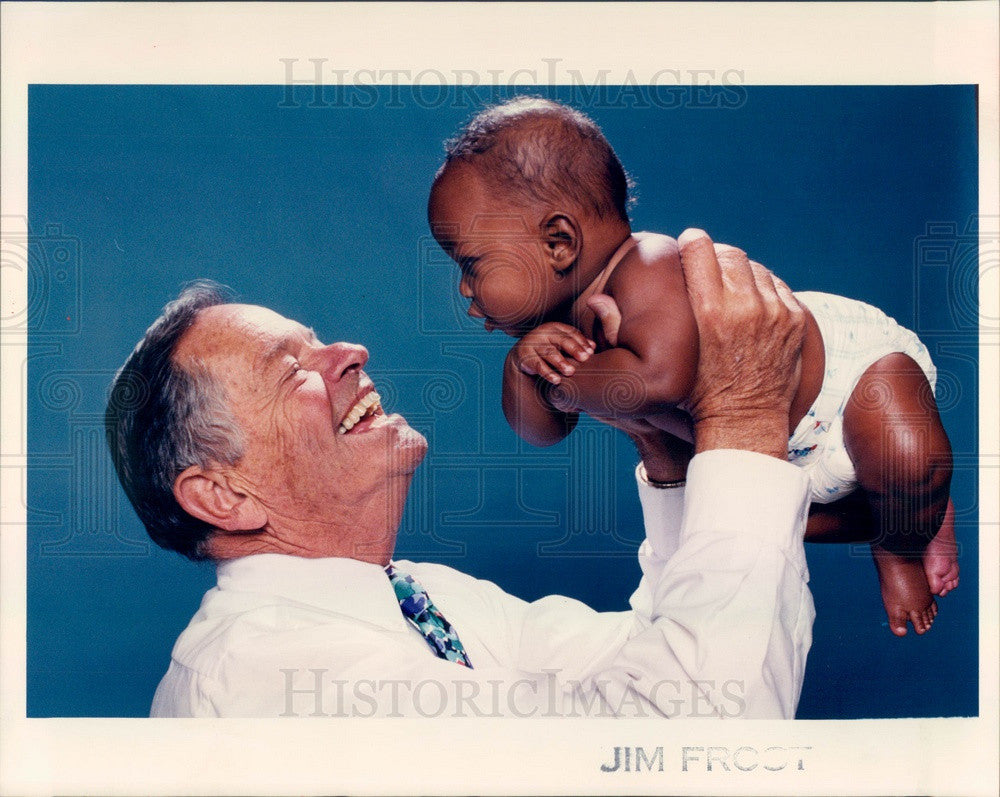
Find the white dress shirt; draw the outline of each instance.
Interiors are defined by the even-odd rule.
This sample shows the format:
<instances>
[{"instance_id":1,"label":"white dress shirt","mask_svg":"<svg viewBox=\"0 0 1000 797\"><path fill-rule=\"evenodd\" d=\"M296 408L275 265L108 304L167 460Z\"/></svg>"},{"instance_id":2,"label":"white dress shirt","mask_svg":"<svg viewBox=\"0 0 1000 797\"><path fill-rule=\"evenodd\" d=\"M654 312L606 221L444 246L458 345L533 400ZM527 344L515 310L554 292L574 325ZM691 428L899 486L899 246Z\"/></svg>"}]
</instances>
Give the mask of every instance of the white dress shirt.
<instances>
[{"instance_id":1,"label":"white dress shirt","mask_svg":"<svg viewBox=\"0 0 1000 797\"><path fill-rule=\"evenodd\" d=\"M756 453L723 450L701 453L691 461L686 488L656 489L638 478L647 538L638 549L642 578L627 611L598 613L570 597L550 596L528 603L493 585L442 565L397 561L397 567L415 576L459 635L474 669L437 658L420 633L405 621L383 568L351 559L313 559L274 554L253 555L218 565L218 585L206 593L200 608L175 645L170 665L155 694L151 716L356 716L624 716L792 718L799 698L814 614L802 541L808 506L808 477L793 465Z\"/></svg>"}]
</instances>

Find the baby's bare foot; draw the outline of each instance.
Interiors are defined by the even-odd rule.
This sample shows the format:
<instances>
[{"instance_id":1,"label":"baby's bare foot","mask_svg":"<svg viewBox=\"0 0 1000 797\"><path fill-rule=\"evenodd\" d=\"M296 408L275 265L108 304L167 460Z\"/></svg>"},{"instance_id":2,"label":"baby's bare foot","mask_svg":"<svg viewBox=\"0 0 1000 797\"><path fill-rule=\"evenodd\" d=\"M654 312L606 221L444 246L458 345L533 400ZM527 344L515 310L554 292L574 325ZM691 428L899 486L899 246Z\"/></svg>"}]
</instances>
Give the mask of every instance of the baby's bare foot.
<instances>
[{"instance_id":1,"label":"baby's bare foot","mask_svg":"<svg viewBox=\"0 0 1000 797\"><path fill-rule=\"evenodd\" d=\"M935 595L944 596L959 585L959 567L957 559L958 548L954 531L954 508L952 502L949 500L943 522L938 532L928 545L923 557L923 566L930 589Z\"/></svg>"},{"instance_id":2,"label":"baby's bare foot","mask_svg":"<svg viewBox=\"0 0 1000 797\"><path fill-rule=\"evenodd\" d=\"M890 630L897 636L905 636L907 632L907 622L911 623L919 636L929 630L937 613L937 607L930 590L920 558L897 555L877 546L871 546L879 577L883 602L889 621Z\"/></svg>"}]
</instances>

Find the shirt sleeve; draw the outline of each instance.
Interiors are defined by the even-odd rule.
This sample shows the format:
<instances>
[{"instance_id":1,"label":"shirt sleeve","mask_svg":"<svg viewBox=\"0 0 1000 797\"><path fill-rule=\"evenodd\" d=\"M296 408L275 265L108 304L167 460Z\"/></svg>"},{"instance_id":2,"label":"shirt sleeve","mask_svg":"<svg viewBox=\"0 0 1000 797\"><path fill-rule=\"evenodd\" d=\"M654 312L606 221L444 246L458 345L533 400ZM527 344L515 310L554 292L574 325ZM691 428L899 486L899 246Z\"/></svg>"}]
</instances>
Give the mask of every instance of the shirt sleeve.
<instances>
[{"instance_id":1,"label":"shirt sleeve","mask_svg":"<svg viewBox=\"0 0 1000 797\"><path fill-rule=\"evenodd\" d=\"M646 535L644 553L651 558L665 562L678 548L680 541L680 534L686 491L685 485L667 488L658 488L653 486L646 480L643 466L641 462L636 468L636 475Z\"/></svg>"},{"instance_id":2,"label":"shirt sleeve","mask_svg":"<svg viewBox=\"0 0 1000 797\"><path fill-rule=\"evenodd\" d=\"M560 673L564 700L593 704L598 699L610 714L700 717L792 718L799 699L814 614L802 541L808 509L808 477L792 464L752 452L721 450L700 453L690 464L686 489L659 490L639 482L647 535L639 554L643 577L631 600L632 611L615 615L592 613L574 602L535 601L525 614L520 655L529 667Z\"/></svg>"}]
</instances>

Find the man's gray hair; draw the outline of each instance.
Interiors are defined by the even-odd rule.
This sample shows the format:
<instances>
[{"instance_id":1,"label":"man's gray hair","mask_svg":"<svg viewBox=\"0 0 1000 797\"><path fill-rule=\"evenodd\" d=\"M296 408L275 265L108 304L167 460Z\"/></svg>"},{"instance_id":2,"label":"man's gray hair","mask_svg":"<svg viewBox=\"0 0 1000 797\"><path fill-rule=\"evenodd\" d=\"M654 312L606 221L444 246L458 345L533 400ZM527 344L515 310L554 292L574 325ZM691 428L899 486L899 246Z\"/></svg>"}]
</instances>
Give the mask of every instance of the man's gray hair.
<instances>
[{"instance_id":1,"label":"man's gray hair","mask_svg":"<svg viewBox=\"0 0 1000 797\"><path fill-rule=\"evenodd\" d=\"M227 404L225 392L207 370L197 364L185 369L172 359L178 342L196 319L201 309L227 303L227 289L207 280L188 285L175 300L169 303L144 335L113 380L105 417L107 439L118 477L135 510L155 543L195 560L207 559L205 544L215 527L185 512L174 496L173 485L178 475L193 464L206 468L214 464L235 465L243 455L243 435Z\"/></svg>"}]
</instances>

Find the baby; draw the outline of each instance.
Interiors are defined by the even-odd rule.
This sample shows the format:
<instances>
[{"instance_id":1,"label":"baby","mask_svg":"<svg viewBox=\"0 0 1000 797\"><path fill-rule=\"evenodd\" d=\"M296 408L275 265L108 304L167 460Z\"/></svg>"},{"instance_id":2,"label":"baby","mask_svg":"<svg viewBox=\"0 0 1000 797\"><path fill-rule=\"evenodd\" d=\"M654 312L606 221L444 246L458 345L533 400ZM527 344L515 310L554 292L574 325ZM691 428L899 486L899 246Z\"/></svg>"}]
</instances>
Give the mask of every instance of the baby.
<instances>
[{"instance_id":1,"label":"baby","mask_svg":"<svg viewBox=\"0 0 1000 797\"><path fill-rule=\"evenodd\" d=\"M663 235L632 232L627 213L629 181L617 156L595 123L575 110L547 100L521 97L478 114L446 147L446 161L434 180L427 211L435 239L460 267L459 293L471 302L468 314L519 339L505 359L502 402L506 419L522 438L539 447L555 444L572 430L581 411L603 418L642 418L682 437L689 433L679 410L693 385L699 341L683 280L677 241ZM930 628L937 610L932 594L944 595L958 584L958 563L949 503L952 452L932 395L936 371L919 339L875 308L853 300L821 293L796 293L808 317L800 380L790 413L789 460L810 471L813 502L829 503L860 487L866 495L876 523L872 549L891 632L903 637L910 622L919 635ZM835 526L810 520L807 540L841 541Z\"/></svg>"}]
</instances>

